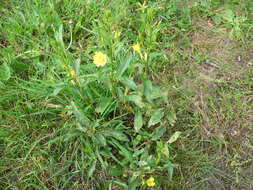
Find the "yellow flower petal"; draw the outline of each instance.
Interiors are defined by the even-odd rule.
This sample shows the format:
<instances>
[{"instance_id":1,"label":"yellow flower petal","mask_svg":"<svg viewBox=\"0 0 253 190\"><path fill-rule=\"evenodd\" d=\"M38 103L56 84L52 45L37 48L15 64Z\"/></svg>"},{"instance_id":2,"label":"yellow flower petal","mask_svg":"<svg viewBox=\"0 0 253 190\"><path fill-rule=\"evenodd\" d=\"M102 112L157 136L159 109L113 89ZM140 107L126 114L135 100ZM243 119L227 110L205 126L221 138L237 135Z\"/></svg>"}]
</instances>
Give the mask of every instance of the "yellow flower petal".
<instances>
[{"instance_id":1,"label":"yellow flower petal","mask_svg":"<svg viewBox=\"0 0 253 190\"><path fill-rule=\"evenodd\" d=\"M141 53L141 48L139 43L136 44L131 47L136 51L136 52Z\"/></svg>"},{"instance_id":2,"label":"yellow flower petal","mask_svg":"<svg viewBox=\"0 0 253 190\"><path fill-rule=\"evenodd\" d=\"M143 59L143 56L141 51L141 47L139 43L137 43L131 47L140 55L141 59Z\"/></svg>"},{"instance_id":3,"label":"yellow flower petal","mask_svg":"<svg viewBox=\"0 0 253 190\"><path fill-rule=\"evenodd\" d=\"M95 52L95 55L93 57L93 62L97 67L104 66L107 62L107 58L106 54L105 54L101 52Z\"/></svg>"},{"instance_id":4,"label":"yellow flower petal","mask_svg":"<svg viewBox=\"0 0 253 190\"><path fill-rule=\"evenodd\" d=\"M152 187L156 185L153 177L150 177L150 178L146 180L146 182L147 186Z\"/></svg>"}]
</instances>

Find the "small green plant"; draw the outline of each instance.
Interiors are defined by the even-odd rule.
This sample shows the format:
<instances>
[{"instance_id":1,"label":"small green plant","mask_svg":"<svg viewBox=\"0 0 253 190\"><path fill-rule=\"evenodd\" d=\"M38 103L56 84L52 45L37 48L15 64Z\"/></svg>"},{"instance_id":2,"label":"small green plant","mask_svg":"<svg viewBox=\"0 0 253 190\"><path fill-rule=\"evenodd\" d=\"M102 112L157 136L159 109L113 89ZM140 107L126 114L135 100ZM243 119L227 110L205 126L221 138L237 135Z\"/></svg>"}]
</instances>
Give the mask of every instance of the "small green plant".
<instances>
[{"instance_id":1,"label":"small green plant","mask_svg":"<svg viewBox=\"0 0 253 190\"><path fill-rule=\"evenodd\" d=\"M134 189L141 185L141 181L150 175L158 177L160 172L167 171L167 174L171 180L175 165L169 151L169 147L180 135L174 135L167 143L161 140L169 127L174 124L175 120L173 113L173 108L168 102L167 89L156 86L154 86L148 76L147 57L147 53L142 52L140 44L138 43L131 48L123 48L122 50L114 51L112 56L109 57L106 50L102 52L98 51L94 53L92 62L82 65L80 59L66 62L62 60L62 68L67 80L59 81L61 85L55 84L56 87L50 97L51 101L55 97L67 97L60 101L68 102L67 109L73 114L61 115L64 117L75 117L77 129L80 131L80 135L84 137L84 150L89 156L89 162L88 177L92 177L94 171L99 165L113 176L121 176L119 179L115 178L116 183L122 178L128 178L129 183L128 186ZM62 39L59 36L58 41Z\"/></svg>"},{"instance_id":2,"label":"small green plant","mask_svg":"<svg viewBox=\"0 0 253 190\"><path fill-rule=\"evenodd\" d=\"M228 35L231 40L235 39L238 40L244 40L244 30L247 25L246 23L247 19L245 16L239 16L235 15L235 14L232 9L227 9L223 15L214 17L214 21L218 24L219 24L223 23L226 27L230 29L230 31Z\"/></svg>"}]
</instances>

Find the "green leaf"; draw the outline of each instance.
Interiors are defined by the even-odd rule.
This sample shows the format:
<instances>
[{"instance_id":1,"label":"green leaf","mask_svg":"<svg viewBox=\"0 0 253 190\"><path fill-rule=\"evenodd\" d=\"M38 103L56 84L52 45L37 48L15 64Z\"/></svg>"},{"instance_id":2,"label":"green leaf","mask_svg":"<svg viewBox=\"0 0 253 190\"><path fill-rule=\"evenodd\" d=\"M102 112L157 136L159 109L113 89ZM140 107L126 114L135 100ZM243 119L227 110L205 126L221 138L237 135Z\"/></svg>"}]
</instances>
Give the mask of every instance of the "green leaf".
<instances>
[{"instance_id":1,"label":"green leaf","mask_svg":"<svg viewBox=\"0 0 253 190\"><path fill-rule=\"evenodd\" d=\"M100 101L97 107L96 106L96 110L95 110L97 113L104 114L104 113L110 105L114 104L113 103L113 99L110 97L102 97L100 100Z\"/></svg>"},{"instance_id":2,"label":"green leaf","mask_svg":"<svg viewBox=\"0 0 253 190\"><path fill-rule=\"evenodd\" d=\"M170 125L174 126L175 122L176 124L176 118L177 120L176 115L176 114L172 112L168 114L166 118L167 118L170 124Z\"/></svg>"},{"instance_id":3,"label":"green leaf","mask_svg":"<svg viewBox=\"0 0 253 190\"><path fill-rule=\"evenodd\" d=\"M132 152L128 150L123 146L115 140L113 138L110 142L110 143L121 151L121 153L125 156L128 161L132 161L133 157L133 153Z\"/></svg>"},{"instance_id":4,"label":"green leaf","mask_svg":"<svg viewBox=\"0 0 253 190\"><path fill-rule=\"evenodd\" d=\"M91 166L88 171L88 176L89 178L92 177L93 174L96 168L96 165L97 161L96 160L94 161L93 162Z\"/></svg>"},{"instance_id":5,"label":"green leaf","mask_svg":"<svg viewBox=\"0 0 253 190\"><path fill-rule=\"evenodd\" d=\"M163 125L161 126L156 128L154 134L152 138L152 140L157 140L161 138L164 134L166 132L167 126Z\"/></svg>"},{"instance_id":6,"label":"green leaf","mask_svg":"<svg viewBox=\"0 0 253 190\"><path fill-rule=\"evenodd\" d=\"M126 98L127 100L135 103L138 107L143 108L145 104L143 103L142 98L140 95L136 94L134 94L126 96Z\"/></svg>"},{"instance_id":7,"label":"green leaf","mask_svg":"<svg viewBox=\"0 0 253 190\"><path fill-rule=\"evenodd\" d=\"M115 176L122 176L123 174L122 169L120 169L116 167L109 167L108 170L110 174L110 175Z\"/></svg>"},{"instance_id":8,"label":"green leaf","mask_svg":"<svg viewBox=\"0 0 253 190\"><path fill-rule=\"evenodd\" d=\"M95 135L97 141L101 146L105 147L107 144L106 145L106 140L104 136L102 135L104 134L99 134L99 133Z\"/></svg>"},{"instance_id":9,"label":"green leaf","mask_svg":"<svg viewBox=\"0 0 253 190\"><path fill-rule=\"evenodd\" d=\"M56 96L64 89L65 85L62 81L61 83L56 84L55 87L54 92L53 90L52 94L49 95L52 96Z\"/></svg>"},{"instance_id":10,"label":"green leaf","mask_svg":"<svg viewBox=\"0 0 253 190\"><path fill-rule=\"evenodd\" d=\"M63 26L62 23L59 27L58 31L55 31L55 35L54 33L56 41L60 44L62 48L64 48L63 33Z\"/></svg>"},{"instance_id":11,"label":"green leaf","mask_svg":"<svg viewBox=\"0 0 253 190\"><path fill-rule=\"evenodd\" d=\"M120 78L122 76L129 66L132 59L132 55L128 55L126 58L121 61L117 71L117 77Z\"/></svg>"},{"instance_id":12,"label":"green leaf","mask_svg":"<svg viewBox=\"0 0 253 190\"><path fill-rule=\"evenodd\" d=\"M151 99L153 100L158 98L162 98L163 99L165 103L167 103L168 95L168 93L167 92L163 90L159 87L155 86L157 87L153 87L152 90Z\"/></svg>"},{"instance_id":13,"label":"green leaf","mask_svg":"<svg viewBox=\"0 0 253 190\"><path fill-rule=\"evenodd\" d=\"M124 94L120 88L118 86L116 89L117 96L122 102L124 99Z\"/></svg>"},{"instance_id":14,"label":"green leaf","mask_svg":"<svg viewBox=\"0 0 253 190\"><path fill-rule=\"evenodd\" d=\"M0 81L0 89L4 88L5 86L5 84L4 83Z\"/></svg>"},{"instance_id":15,"label":"green leaf","mask_svg":"<svg viewBox=\"0 0 253 190\"><path fill-rule=\"evenodd\" d=\"M229 10L226 10L226 14L222 17L229 22L230 22L231 25L233 23L234 15L233 11L231 9L227 9Z\"/></svg>"},{"instance_id":16,"label":"green leaf","mask_svg":"<svg viewBox=\"0 0 253 190\"><path fill-rule=\"evenodd\" d=\"M5 63L1 65L0 66L0 80L5 81L9 80L11 76L11 74L9 66Z\"/></svg>"},{"instance_id":17,"label":"green leaf","mask_svg":"<svg viewBox=\"0 0 253 190\"><path fill-rule=\"evenodd\" d=\"M123 186L121 187L127 188L128 186L123 182L118 180L114 180L113 182L118 185Z\"/></svg>"},{"instance_id":18,"label":"green leaf","mask_svg":"<svg viewBox=\"0 0 253 190\"><path fill-rule=\"evenodd\" d=\"M134 180L129 183L128 190L137 190L135 189L139 186L140 182L138 179L136 179Z\"/></svg>"},{"instance_id":19,"label":"green leaf","mask_svg":"<svg viewBox=\"0 0 253 190\"><path fill-rule=\"evenodd\" d=\"M90 125L90 121L86 115L85 117L85 115L82 111L77 108L76 104L72 101L71 102L71 106L73 110L74 116L75 114L76 119L79 123L81 128L84 130L85 130L85 129L81 127L86 127L90 126L89 123Z\"/></svg>"},{"instance_id":20,"label":"green leaf","mask_svg":"<svg viewBox=\"0 0 253 190\"><path fill-rule=\"evenodd\" d=\"M77 75L81 74L80 73L80 69L81 59L80 57L74 61L73 64L73 68Z\"/></svg>"},{"instance_id":21,"label":"green leaf","mask_svg":"<svg viewBox=\"0 0 253 190\"><path fill-rule=\"evenodd\" d=\"M169 162L170 163L168 163L163 167L166 168L169 176L170 181L171 180L173 176L174 168L178 166L179 165L173 164Z\"/></svg>"},{"instance_id":22,"label":"green leaf","mask_svg":"<svg viewBox=\"0 0 253 190\"><path fill-rule=\"evenodd\" d=\"M150 127L160 122L164 115L164 111L161 107L161 109L158 109L154 112L153 112L148 124L148 127Z\"/></svg>"},{"instance_id":23,"label":"green leaf","mask_svg":"<svg viewBox=\"0 0 253 190\"><path fill-rule=\"evenodd\" d=\"M153 90L152 82L149 80L145 80L144 83L144 94L146 98L146 100L150 103L152 103L152 88Z\"/></svg>"},{"instance_id":24,"label":"green leaf","mask_svg":"<svg viewBox=\"0 0 253 190\"><path fill-rule=\"evenodd\" d=\"M134 124L134 128L137 133L141 128L143 126L143 122L142 113L139 111L135 113Z\"/></svg>"},{"instance_id":25,"label":"green leaf","mask_svg":"<svg viewBox=\"0 0 253 190\"><path fill-rule=\"evenodd\" d=\"M120 80L126 88L133 89L131 90L136 90L137 88L137 86L133 80L125 77L121 77Z\"/></svg>"},{"instance_id":26,"label":"green leaf","mask_svg":"<svg viewBox=\"0 0 253 190\"><path fill-rule=\"evenodd\" d=\"M176 142L174 141L178 141L177 140L180 136L182 132L178 131L176 131L170 138L168 141L168 143L171 143L169 144Z\"/></svg>"},{"instance_id":27,"label":"green leaf","mask_svg":"<svg viewBox=\"0 0 253 190\"><path fill-rule=\"evenodd\" d=\"M123 141L128 142L129 140L127 136L122 132L118 130L108 129L110 130L107 130L103 131L104 136L108 137L112 137L121 141Z\"/></svg>"}]
</instances>

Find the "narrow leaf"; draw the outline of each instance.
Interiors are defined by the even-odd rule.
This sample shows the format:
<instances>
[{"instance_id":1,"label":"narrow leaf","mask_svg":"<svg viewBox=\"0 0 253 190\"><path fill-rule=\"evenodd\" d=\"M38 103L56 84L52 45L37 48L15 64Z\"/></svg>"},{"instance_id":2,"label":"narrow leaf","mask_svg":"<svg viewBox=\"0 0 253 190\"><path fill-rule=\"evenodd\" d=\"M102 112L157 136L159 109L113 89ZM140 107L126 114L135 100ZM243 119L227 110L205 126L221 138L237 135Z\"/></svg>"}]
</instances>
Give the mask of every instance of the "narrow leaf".
<instances>
[{"instance_id":1,"label":"narrow leaf","mask_svg":"<svg viewBox=\"0 0 253 190\"><path fill-rule=\"evenodd\" d=\"M135 113L134 126L135 131L138 132L141 128L143 126L143 122L142 113L139 111Z\"/></svg>"},{"instance_id":2,"label":"narrow leaf","mask_svg":"<svg viewBox=\"0 0 253 190\"><path fill-rule=\"evenodd\" d=\"M146 80L145 82L144 80L144 93L146 100L150 103L152 103L152 88L153 90L152 82L150 80Z\"/></svg>"},{"instance_id":3,"label":"narrow leaf","mask_svg":"<svg viewBox=\"0 0 253 190\"><path fill-rule=\"evenodd\" d=\"M96 165L97 161L96 160L94 161L93 162L91 166L88 171L88 176L89 178L92 177L93 174L96 168Z\"/></svg>"},{"instance_id":4,"label":"narrow leaf","mask_svg":"<svg viewBox=\"0 0 253 190\"><path fill-rule=\"evenodd\" d=\"M114 130L112 129L110 130L106 130L102 133L104 133L104 136L108 137L112 137L121 141L125 141L128 142L129 140L127 136L122 132L118 130Z\"/></svg>"},{"instance_id":5,"label":"narrow leaf","mask_svg":"<svg viewBox=\"0 0 253 190\"><path fill-rule=\"evenodd\" d=\"M74 61L73 66L76 73L78 76L80 74L80 70L81 58L80 57Z\"/></svg>"},{"instance_id":6,"label":"narrow leaf","mask_svg":"<svg viewBox=\"0 0 253 190\"><path fill-rule=\"evenodd\" d=\"M119 65L117 73L119 79L121 76L122 76L129 66L132 59L132 55L130 55L128 56L120 62L120 65Z\"/></svg>"}]
</instances>

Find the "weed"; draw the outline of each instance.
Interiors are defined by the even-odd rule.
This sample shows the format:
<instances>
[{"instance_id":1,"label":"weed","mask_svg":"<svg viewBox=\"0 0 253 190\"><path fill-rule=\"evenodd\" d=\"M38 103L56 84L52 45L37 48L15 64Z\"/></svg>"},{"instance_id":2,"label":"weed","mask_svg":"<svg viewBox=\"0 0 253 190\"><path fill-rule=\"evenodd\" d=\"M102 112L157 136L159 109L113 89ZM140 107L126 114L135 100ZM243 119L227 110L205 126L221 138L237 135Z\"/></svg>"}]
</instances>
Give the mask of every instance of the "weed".
<instances>
[{"instance_id":1,"label":"weed","mask_svg":"<svg viewBox=\"0 0 253 190\"><path fill-rule=\"evenodd\" d=\"M26 0L21 2L12 0L0 4L0 103L0 189L174 189L239 189L252 187L250 166L252 149L251 111L252 95L251 65L252 59L252 19L251 2L198 0L189 2L174 0L167 1L107 0L72 1L62 0L36 1Z\"/></svg>"}]
</instances>

